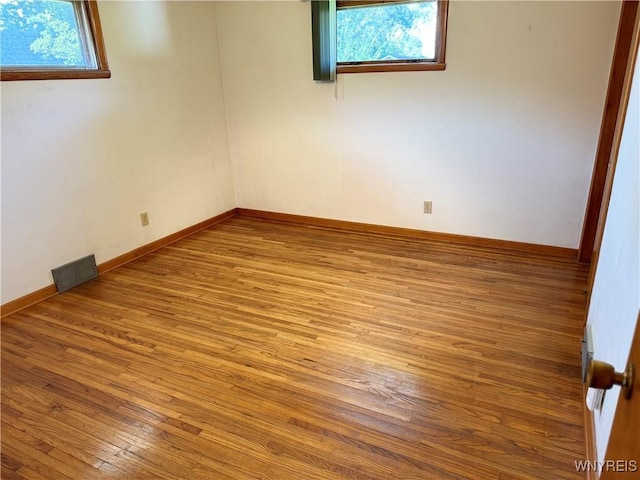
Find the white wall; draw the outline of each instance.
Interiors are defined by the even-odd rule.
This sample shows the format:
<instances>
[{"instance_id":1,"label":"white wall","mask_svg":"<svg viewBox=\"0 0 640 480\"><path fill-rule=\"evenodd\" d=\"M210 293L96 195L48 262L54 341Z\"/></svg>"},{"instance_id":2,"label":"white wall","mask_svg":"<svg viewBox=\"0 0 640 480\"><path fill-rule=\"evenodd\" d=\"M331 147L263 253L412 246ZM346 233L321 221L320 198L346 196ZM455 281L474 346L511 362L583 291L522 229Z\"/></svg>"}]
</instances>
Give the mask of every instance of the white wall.
<instances>
[{"instance_id":1,"label":"white wall","mask_svg":"<svg viewBox=\"0 0 640 480\"><path fill-rule=\"evenodd\" d=\"M619 9L617 2L451 2L446 71L342 75L337 85L314 84L312 76L309 2L100 2L100 11L113 78L106 80L2 82L2 304L51 284L50 269L93 252L100 263L236 206L372 223L572 247L577 247L595 150ZM151 226L140 227L139 213L149 211ZM422 214L422 201L433 200L433 215Z\"/></svg>"},{"instance_id":2,"label":"white wall","mask_svg":"<svg viewBox=\"0 0 640 480\"><path fill-rule=\"evenodd\" d=\"M340 75L336 92L334 86L312 82L310 7L308 2L229 2L218 5L222 67L228 111L228 124L238 206L355 221L577 248L598 136L620 6L619 2L452 2L450 6L446 72L412 72ZM433 200L433 215L422 214L423 200Z\"/></svg>"},{"instance_id":3,"label":"white wall","mask_svg":"<svg viewBox=\"0 0 640 480\"><path fill-rule=\"evenodd\" d=\"M636 62L634 79L621 142L611 196L592 294L587 322L591 325L594 343L594 358L614 365L619 372L625 370L640 306L640 167L639 163L640 153L640 62ZM595 415L597 449L600 461L604 458L620 390L615 388L606 392L602 410Z\"/></svg>"},{"instance_id":4,"label":"white wall","mask_svg":"<svg viewBox=\"0 0 640 480\"><path fill-rule=\"evenodd\" d=\"M53 283L49 269L94 252L98 264L234 207L235 203L228 148L224 103L217 51L215 4L207 2L101 2L99 6L112 79L102 80L29 81L2 82L2 304ZM151 225L142 228L139 213L148 211Z\"/></svg>"}]
</instances>

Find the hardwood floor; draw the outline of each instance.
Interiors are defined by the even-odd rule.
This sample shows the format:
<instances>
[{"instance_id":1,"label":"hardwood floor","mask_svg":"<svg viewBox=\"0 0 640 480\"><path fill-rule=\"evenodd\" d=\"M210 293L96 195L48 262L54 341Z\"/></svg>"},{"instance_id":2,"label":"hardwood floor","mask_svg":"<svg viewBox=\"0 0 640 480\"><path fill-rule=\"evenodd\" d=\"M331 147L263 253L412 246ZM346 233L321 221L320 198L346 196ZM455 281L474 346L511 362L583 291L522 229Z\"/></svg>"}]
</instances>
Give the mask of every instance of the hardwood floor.
<instances>
[{"instance_id":1,"label":"hardwood floor","mask_svg":"<svg viewBox=\"0 0 640 480\"><path fill-rule=\"evenodd\" d=\"M570 260L380 235L369 235L240 217L236 217L3 320L2 325L2 479L436 479L578 479L574 461L585 459L579 351L587 269Z\"/></svg>"}]
</instances>

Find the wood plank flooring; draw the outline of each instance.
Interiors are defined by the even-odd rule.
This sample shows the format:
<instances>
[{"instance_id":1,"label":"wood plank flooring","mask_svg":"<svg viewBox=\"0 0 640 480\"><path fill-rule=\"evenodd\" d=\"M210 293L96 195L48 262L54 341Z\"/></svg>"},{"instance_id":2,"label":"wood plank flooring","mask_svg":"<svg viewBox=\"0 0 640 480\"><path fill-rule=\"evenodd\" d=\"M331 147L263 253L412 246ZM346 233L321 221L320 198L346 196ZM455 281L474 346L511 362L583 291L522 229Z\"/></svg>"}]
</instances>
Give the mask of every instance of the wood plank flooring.
<instances>
[{"instance_id":1,"label":"wood plank flooring","mask_svg":"<svg viewBox=\"0 0 640 480\"><path fill-rule=\"evenodd\" d=\"M578 479L574 461L585 458L579 351L587 269L569 260L380 235L371 235L254 219L238 216L6 319L2 323L2 478L7 480L108 479Z\"/></svg>"}]
</instances>

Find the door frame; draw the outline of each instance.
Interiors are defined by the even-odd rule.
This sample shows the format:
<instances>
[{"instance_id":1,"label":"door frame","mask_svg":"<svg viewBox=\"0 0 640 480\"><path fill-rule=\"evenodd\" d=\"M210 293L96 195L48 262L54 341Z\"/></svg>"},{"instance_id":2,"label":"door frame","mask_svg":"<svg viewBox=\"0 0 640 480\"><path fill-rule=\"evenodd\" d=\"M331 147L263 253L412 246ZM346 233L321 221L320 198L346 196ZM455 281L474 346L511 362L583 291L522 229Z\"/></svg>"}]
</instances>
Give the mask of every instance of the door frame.
<instances>
[{"instance_id":1,"label":"door frame","mask_svg":"<svg viewBox=\"0 0 640 480\"><path fill-rule=\"evenodd\" d=\"M626 58L622 59L614 57L614 63L624 61L624 70L621 63L617 66L618 74L622 76L622 80L620 84L620 96L615 117L614 127L611 133L612 140L609 153L606 157L606 174L603 179L602 196L598 211L597 221L593 234L593 245L590 271L587 289L584 323L585 327L588 317L591 294L597 271L597 266L609 205L618 156L630 96L635 63L639 61L638 56L640 45L640 12L637 0L629 1L623 1L618 32L618 38L622 35L628 36L628 48ZM584 406L586 459L593 462L597 461L597 454L595 430L594 413L587 408L585 402ZM588 472L587 476L588 480L597 480L600 476L595 472ZM614 64L609 82L613 82ZM635 8L629 9L627 4L635 4ZM584 396L586 397L587 388L584 384ZM628 26L630 22L632 27L629 32ZM632 18L622 18L626 15Z\"/></svg>"},{"instance_id":2,"label":"door frame","mask_svg":"<svg viewBox=\"0 0 640 480\"><path fill-rule=\"evenodd\" d=\"M638 12L639 0L626 0L622 2L617 34L599 137L591 180L590 189L583 224L581 239L578 251L578 261L585 264L596 263L601 241L601 233L599 228L601 213L606 211L610 195L610 185L607 187L607 179L609 175L611 154L614 149L616 130L622 105L628 66L633 47L633 34Z\"/></svg>"}]
</instances>

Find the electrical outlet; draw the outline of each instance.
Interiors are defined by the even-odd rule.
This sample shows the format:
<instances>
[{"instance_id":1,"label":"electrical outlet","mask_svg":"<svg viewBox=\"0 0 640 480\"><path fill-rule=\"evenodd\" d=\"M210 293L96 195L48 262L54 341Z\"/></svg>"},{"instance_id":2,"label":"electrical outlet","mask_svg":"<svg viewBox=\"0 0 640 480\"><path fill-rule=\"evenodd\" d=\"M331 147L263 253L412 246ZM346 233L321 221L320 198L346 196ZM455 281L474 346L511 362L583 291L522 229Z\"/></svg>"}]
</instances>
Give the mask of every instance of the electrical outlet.
<instances>
[{"instance_id":1,"label":"electrical outlet","mask_svg":"<svg viewBox=\"0 0 640 480\"><path fill-rule=\"evenodd\" d=\"M142 226L146 226L149 225L149 219L147 211L140 214L140 215Z\"/></svg>"},{"instance_id":2,"label":"electrical outlet","mask_svg":"<svg viewBox=\"0 0 640 480\"><path fill-rule=\"evenodd\" d=\"M431 214L432 212L432 202L430 201L424 201L423 210L425 214Z\"/></svg>"}]
</instances>

